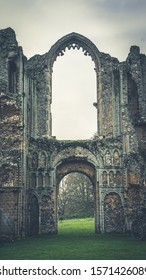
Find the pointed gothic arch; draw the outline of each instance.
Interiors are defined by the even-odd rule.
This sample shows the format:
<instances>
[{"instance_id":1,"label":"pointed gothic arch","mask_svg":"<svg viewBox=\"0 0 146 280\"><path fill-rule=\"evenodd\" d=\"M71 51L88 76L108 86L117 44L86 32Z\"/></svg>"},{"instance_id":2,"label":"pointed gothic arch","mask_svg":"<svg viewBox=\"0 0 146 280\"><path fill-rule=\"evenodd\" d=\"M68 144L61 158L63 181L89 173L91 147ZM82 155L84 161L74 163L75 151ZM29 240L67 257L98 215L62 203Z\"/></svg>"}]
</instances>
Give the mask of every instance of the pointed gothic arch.
<instances>
[{"instance_id":1,"label":"pointed gothic arch","mask_svg":"<svg viewBox=\"0 0 146 280\"><path fill-rule=\"evenodd\" d=\"M91 56L91 58L94 62L96 64L94 65L98 67L98 71L100 66L100 61L99 56L100 58L100 53L96 46L94 45L92 41L91 41L86 37L78 33L74 32L71 33L64 36L55 43L51 48L48 53L48 57L47 66L49 67L53 67L53 64L56 60L58 56L60 56L64 55L66 48L71 49L71 48L75 49L79 49L82 48L82 50L85 56L86 55Z\"/></svg>"},{"instance_id":2,"label":"pointed gothic arch","mask_svg":"<svg viewBox=\"0 0 146 280\"><path fill-rule=\"evenodd\" d=\"M89 39L82 35L74 32L71 33L67 35L66 35L57 41L50 49L46 56L45 61L45 65L46 87L46 99L48 102L46 110L47 122L46 128L47 136L52 137L52 113L51 109L52 99L52 79L53 65L56 60L58 56L63 56L66 50L66 48L71 49L77 49L79 50L81 48L85 56L90 56L92 60L93 60L95 65L96 79L96 96L97 100L94 103L95 106L97 110L97 125L96 123L97 131L97 136L99 132L99 107L95 105L96 103L97 104L100 99L102 89L101 84L101 65L100 60L101 54L97 48Z\"/></svg>"}]
</instances>

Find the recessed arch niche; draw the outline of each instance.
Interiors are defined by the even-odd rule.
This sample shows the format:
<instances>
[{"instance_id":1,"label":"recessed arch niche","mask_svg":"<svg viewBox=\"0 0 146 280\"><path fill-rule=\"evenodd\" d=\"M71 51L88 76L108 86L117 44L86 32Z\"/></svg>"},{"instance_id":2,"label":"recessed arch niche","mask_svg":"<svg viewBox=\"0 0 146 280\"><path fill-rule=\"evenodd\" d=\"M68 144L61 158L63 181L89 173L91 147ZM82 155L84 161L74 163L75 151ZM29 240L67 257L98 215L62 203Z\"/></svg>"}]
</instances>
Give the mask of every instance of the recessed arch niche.
<instances>
[{"instance_id":1,"label":"recessed arch niche","mask_svg":"<svg viewBox=\"0 0 146 280\"><path fill-rule=\"evenodd\" d=\"M124 217L124 210L121 198L116 192L110 192L105 196L104 203L104 222L105 232L110 233L110 232L123 233L124 231L125 218Z\"/></svg>"}]
</instances>

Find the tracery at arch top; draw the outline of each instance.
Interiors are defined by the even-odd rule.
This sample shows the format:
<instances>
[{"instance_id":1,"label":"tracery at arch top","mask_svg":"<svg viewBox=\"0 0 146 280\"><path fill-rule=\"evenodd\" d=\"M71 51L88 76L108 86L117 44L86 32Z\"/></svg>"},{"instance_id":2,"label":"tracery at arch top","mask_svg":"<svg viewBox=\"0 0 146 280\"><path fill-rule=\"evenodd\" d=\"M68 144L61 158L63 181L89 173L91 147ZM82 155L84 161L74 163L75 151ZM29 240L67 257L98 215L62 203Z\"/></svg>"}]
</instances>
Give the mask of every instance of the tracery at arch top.
<instances>
[{"instance_id":1,"label":"tracery at arch top","mask_svg":"<svg viewBox=\"0 0 146 280\"><path fill-rule=\"evenodd\" d=\"M68 49L78 49L76 50L82 49L83 54L86 56L90 56L93 61L94 61L96 69L99 70L100 64L100 53L96 46L87 38L86 37L74 32L65 36L60 39L53 45L48 53L48 59L47 64L49 67L53 67L53 64L56 60L58 56L63 56L67 48Z\"/></svg>"}]
</instances>

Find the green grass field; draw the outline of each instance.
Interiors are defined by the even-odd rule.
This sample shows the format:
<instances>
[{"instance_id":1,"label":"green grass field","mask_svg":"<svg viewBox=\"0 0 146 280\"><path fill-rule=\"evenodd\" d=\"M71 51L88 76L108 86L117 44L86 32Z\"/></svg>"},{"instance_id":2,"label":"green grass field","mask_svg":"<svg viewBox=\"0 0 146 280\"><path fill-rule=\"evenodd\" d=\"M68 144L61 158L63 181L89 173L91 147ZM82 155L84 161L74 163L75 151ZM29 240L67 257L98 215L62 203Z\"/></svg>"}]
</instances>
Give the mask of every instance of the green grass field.
<instances>
[{"instance_id":1,"label":"green grass field","mask_svg":"<svg viewBox=\"0 0 146 280\"><path fill-rule=\"evenodd\" d=\"M59 234L42 237L28 237L27 239L14 241L13 243L9 243L5 244L0 247L0 259L7 260L15 260L13 259L22 260L88 260L96 260L100 259L102 260L127 259L134 260L132 259L146 260L146 241L137 241L130 237L118 234L102 234L104 235L94 233L94 223L93 219L79 219L75 220L67 220L59 223Z\"/></svg>"}]
</instances>

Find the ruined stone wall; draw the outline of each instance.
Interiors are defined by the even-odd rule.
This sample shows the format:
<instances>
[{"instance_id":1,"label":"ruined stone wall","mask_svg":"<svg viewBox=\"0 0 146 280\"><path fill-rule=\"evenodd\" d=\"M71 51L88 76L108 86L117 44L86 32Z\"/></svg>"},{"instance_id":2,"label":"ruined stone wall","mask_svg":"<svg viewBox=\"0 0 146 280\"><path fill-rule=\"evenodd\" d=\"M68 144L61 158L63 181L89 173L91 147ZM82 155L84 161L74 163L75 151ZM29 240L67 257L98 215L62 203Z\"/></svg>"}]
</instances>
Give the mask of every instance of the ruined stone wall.
<instances>
[{"instance_id":1,"label":"ruined stone wall","mask_svg":"<svg viewBox=\"0 0 146 280\"><path fill-rule=\"evenodd\" d=\"M129 98L129 108L130 116L132 120L132 122L138 141L138 147L140 151L142 156L144 156L144 160L145 160L146 150L146 93L146 60L146 56L140 53L140 51L139 47L135 46L131 47L130 52L127 59L129 88L128 94Z\"/></svg>"},{"instance_id":2,"label":"ruined stone wall","mask_svg":"<svg viewBox=\"0 0 146 280\"><path fill-rule=\"evenodd\" d=\"M72 33L62 38L44 55L36 55L28 60L23 54L22 48L18 46L15 33L11 28L0 30L0 107L1 126L0 141L1 145L0 156L0 234L8 234L16 236L57 233L57 199L59 182L67 173L78 171L86 174L94 185L95 203L95 217L96 231L107 232L124 232L130 229L131 223L141 208L146 207L146 56L140 53L139 47L135 46L131 47L130 52L125 62L121 62L107 54L101 53L91 41L80 34ZM62 141L52 138L51 115L52 89L52 66L58 55L63 55L66 48L81 48L85 55L89 55L94 60L97 77L97 100L94 104L97 110L97 117L98 129L96 135L93 139L81 141Z\"/></svg>"},{"instance_id":3,"label":"ruined stone wall","mask_svg":"<svg viewBox=\"0 0 146 280\"><path fill-rule=\"evenodd\" d=\"M29 112L33 112L32 118L30 115L30 122L33 121L34 123L31 128L30 131L31 136L36 137L49 137L51 136L49 119L50 121L49 103L47 91L47 87L46 68L46 55L36 55L29 60L27 64L27 75L29 78L30 85L33 81L34 87L34 89L30 90L30 94L28 98L30 106ZM34 108L34 103L35 105L35 111ZM35 134L34 132L35 129Z\"/></svg>"},{"instance_id":4,"label":"ruined stone wall","mask_svg":"<svg viewBox=\"0 0 146 280\"><path fill-rule=\"evenodd\" d=\"M45 234L52 233L56 232L56 218L55 205L56 195L53 183L53 176L51 168L50 156L52 151L54 150L54 146L52 142L46 139L36 139L38 140L31 139L28 153L27 158L27 199L28 205L26 205L27 209L27 224L26 226L27 230L27 234ZM39 226L33 226L34 223Z\"/></svg>"},{"instance_id":5,"label":"ruined stone wall","mask_svg":"<svg viewBox=\"0 0 146 280\"><path fill-rule=\"evenodd\" d=\"M23 60L22 50L17 44L15 33L11 28L8 28L0 31L0 119L1 123L0 130L0 201L0 209L1 213L0 218L0 230L2 234L20 235L20 217L22 213L21 209L22 205L21 201L20 188L22 188L22 158L23 136L23 122L22 85L23 76L22 71L23 65L22 58Z\"/></svg>"},{"instance_id":6,"label":"ruined stone wall","mask_svg":"<svg viewBox=\"0 0 146 280\"><path fill-rule=\"evenodd\" d=\"M1 190L0 191L0 206L1 204L0 213L0 223L1 235L10 235L13 237L18 234L18 230L17 229L18 225L17 224L19 215L18 217L18 195L17 191L9 188Z\"/></svg>"},{"instance_id":7,"label":"ruined stone wall","mask_svg":"<svg viewBox=\"0 0 146 280\"><path fill-rule=\"evenodd\" d=\"M102 135L106 137L111 137L116 136L120 134L119 127L120 123L119 122L119 112L120 102L119 104L120 94L119 88L120 86L120 81L118 75L119 75L118 71L119 63L117 59L111 57L110 55L101 53L101 84L102 90L97 99L97 104L99 111L99 135Z\"/></svg>"},{"instance_id":8,"label":"ruined stone wall","mask_svg":"<svg viewBox=\"0 0 146 280\"><path fill-rule=\"evenodd\" d=\"M127 58L127 69L131 75L134 82L135 82L135 86L132 91L133 99L135 96L135 95L134 88L135 88L135 91L137 91L137 98L138 103L137 105L139 110L138 111L138 117L141 119L145 120L146 116L146 99L145 95L146 85L145 70L146 60L146 56L140 53L140 48L137 46L133 46L130 48L130 52Z\"/></svg>"},{"instance_id":9,"label":"ruined stone wall","mask_svg":"<svg viewBox=\"0 0 146 280\"><path fill-rule=\"evenodd\" d=\"M105 228L105 231L109 233L113 232L120 233L124 233L125 231L125 222L124 211L122 203L120 197L117 193L111 192L111 193L106 195L104 202L104 208L105 220L104 224Z\"/></svg>"},{"instance_id":10,"label":"ruined stone wall","mask_svg":"<svg viewBox=\"0 0 146 280\"><path fill-rule=\"evenodd\" d=\"M10 65L9 64L9 59L16 50L18 47L18 45L16 39L15 32L10 28L6 28L8 29L0 30L0 62L1 60L0 67L0 91L4 93L8 92L8 86L9 88L8 81L9 81L8 76L9 72L8 74L9 69L8 69Z\"/></svg>"},{"instance_id":11,"label":"ruined stone wall","mask_svg":"<svg viewBox=\"0 0 146 280\"><path fill-rule=\"evenodd\" d=\"M123 122L124 124L124 133L123 142L127 145L126 152L124 159L124 165L127 172L127 184L126 182L127 187L124 193L126 203L125 204L125 213L127 216L127 220L133 219L136 214L142 207L146 207L146 203L145 196L146 192L145 181L146 177L145 152L145 141L146 121L145 117L146 101L145 75L144 77L146 62L146 56L140 53L140 49L136 46L131 46L129 54L126 61L125 69L127 73L125 77L125 81L127 78L127 88L126 92L127 102L125 99L125 106Z\"/></svg>"}]
</instances>

